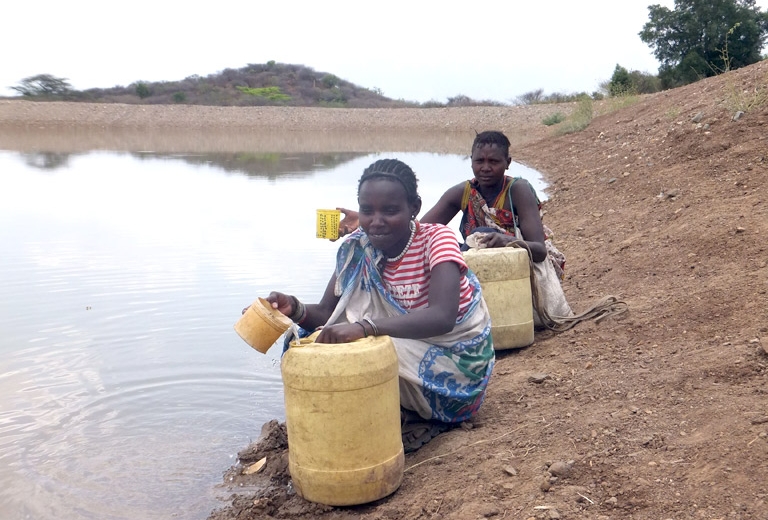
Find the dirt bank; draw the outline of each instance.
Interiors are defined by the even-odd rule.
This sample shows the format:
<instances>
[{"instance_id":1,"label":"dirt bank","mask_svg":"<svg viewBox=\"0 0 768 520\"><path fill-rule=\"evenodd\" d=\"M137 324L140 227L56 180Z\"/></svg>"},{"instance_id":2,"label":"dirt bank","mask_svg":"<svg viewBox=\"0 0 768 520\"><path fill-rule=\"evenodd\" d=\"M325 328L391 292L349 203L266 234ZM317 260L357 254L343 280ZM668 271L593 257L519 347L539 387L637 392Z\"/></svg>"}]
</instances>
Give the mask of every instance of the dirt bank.
<instances>
[{"instance_id":1,"label":"dirt bank","mask_svg":"<svg viewBox=\"0 0 768 520\"><path fill-rule=\"evenodd\" d=\"M541 123L543 118L556 112L570 114L573 104L506 107L477 107L421 109L342 109L286 107L216 107L177 105L134 105L56 102L45 103L20 100L0 100L0 148L68 152L101 149L136 151L149 149L160 152L204 151L217 152L259 152L335 151L342 152L416 151L424 150L445 153L466 153L474 132L490 128L503 129L515 145L533 141L549 134L551 129Z\"/></svg>"},{"instance_id":2,"label":"dirt bank","mask_svg":"<svg viewBox=\"0 0 768 520\"><path fill-rule=\"evenodd\" d=\"M500 128L513 135L513 157L542 171L551 185L545 220L556 232L556 244L568 257L565 292L577 312L602 295L614 294L629 302L630 313L622 318L583 324L561 335L541 334L533 346L499 355L486 400L472 430L452 430L406 458L406 476L398 492L376 503L349 508L329 508L306 503L293 493L285 470L284 443L273 435L267 446L243 448L244 463L267 454L266 470L246 477L239 465L230 469L222 485L234 494L211 518L215 520L262 518L393 519L436 518L741 519L768 518L768 252L765 245L768 222L768 105L754 106L735 121L736 102L754 99L768 88L768 62L646 98L631 106L597 117L584 132L552 138L538 116L516 121L521 109L455 109L489 111L488 119L463 120L457 133L465 138L460 151L467 152L470 129ZM8 118L9 105L1 103L0 128L50 124ZM391 124L400 120L400 109L380 116ZM570 469L555 476L549 471L555 461ZM441 135L432 121L424 135Z\"/></svg>"}]
</instances>

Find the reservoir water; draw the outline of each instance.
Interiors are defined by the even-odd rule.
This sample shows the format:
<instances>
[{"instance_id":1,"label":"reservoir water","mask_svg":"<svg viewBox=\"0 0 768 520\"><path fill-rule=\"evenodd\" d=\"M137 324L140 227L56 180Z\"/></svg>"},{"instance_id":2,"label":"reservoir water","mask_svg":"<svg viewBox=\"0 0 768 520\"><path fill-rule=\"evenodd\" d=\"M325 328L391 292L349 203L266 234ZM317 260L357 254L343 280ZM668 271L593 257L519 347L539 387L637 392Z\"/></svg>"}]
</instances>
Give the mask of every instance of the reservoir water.
<instances>
[{"instance_id":1,"label":"reservoir water","mask_svg":"<svg viewBox=\"0 0 768 520\"><path fill-rule=\"evenodd\" d=\"M356 182L365 167L378 158L396 157L411 165L419 177L424 213L448 187L472 176L468 156L427 153L175 153L87 151L77 153L0 151L0 515L4 519L204 519L225 497L218 485L239 451L258 436L262 423L274 418L284 420L278 346L263 355L248 346L232 329L243 307L272 290L282 290L310 303L318 300L331 274L338 244L314 238L316 208L356 207ZM544 199L542 179L536 171L514 163L509 174L526 176Z\"/></svg>"}]
</instances>

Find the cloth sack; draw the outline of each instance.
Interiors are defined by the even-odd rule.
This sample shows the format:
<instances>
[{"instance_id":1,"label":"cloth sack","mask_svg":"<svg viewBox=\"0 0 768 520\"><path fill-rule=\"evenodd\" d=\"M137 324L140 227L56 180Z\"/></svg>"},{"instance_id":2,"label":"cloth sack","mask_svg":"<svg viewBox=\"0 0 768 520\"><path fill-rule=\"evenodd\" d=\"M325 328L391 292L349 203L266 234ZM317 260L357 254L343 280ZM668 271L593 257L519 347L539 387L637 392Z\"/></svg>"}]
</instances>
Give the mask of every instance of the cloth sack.
<instances>
[{"instance_id":1,"label":"cloth sack","mask_svg":"<svg viewBox=\"0 0 768 520\"><path fill-rule=\"evenodd\" d=\"M553 264L553 259L549 255L543 262L531 262L533 305L534 328L543 328L554 319L555 320L568 317L573 315L573 311L568 303L561 285L561 280Z\"/></svg>"}]
</instances>

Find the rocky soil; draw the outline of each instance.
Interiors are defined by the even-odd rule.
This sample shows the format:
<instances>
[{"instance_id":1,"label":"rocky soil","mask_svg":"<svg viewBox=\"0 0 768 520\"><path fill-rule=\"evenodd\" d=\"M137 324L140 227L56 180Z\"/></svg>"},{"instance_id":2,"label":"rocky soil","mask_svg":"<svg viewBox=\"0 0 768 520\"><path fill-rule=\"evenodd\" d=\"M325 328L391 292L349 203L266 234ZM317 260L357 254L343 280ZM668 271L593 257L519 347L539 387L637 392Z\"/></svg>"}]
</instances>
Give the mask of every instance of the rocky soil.
<instances>
[{"instance_id":1,"label":"rocky soil","mask_svg":"<svg viewBox=\"0 0 768 520\"><path fill-rule=\"evenodd\" d=\"M617 295L629 304L629 314L595 323L590 321L562 334L541 333L531 347L500 353L485 403L472 428L446 432L406 459L405 480L396 493L375 503L340 509L308 503L294 494L286 468L286 444L281 424L267 423L262 443L243 448L240 463L226 471L222 485L232 496L210 519L225 520L262 518L385 519L473 518L568 519L768 519L768 250L768 61L681 88L645 97L619 110L604 103L587 130L559 137L541 123L542 111L569 110L569 106L370 111L66 105L0 101L0 148L20 136L37 135L38 145L57 133L86 131L90 125L149 133L162 129L253 132L275 125L275 131L303 131L311 128L361 134L392 133L394 146L422 142L422 150L468 152L473 130L502 129L513 139L512 157L541 171L551 185L545 221L555 232L555 243L568 257L564 289L576 312L605 294ZM243 470L265 455L268 461L263 471L245 476ZM177 121L170 113L185 113Z\"/></svg>"}]
</instances>

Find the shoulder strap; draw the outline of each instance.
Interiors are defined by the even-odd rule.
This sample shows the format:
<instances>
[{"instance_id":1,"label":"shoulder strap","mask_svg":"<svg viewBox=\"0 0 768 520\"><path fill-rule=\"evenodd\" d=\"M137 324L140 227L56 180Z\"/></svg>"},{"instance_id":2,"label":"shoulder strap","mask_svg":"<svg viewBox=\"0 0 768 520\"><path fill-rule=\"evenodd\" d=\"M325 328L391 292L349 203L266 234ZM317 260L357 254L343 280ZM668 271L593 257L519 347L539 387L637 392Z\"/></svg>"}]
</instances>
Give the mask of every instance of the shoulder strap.
<instances>
[{"instance_id":1,"label":"shoulder strap","mask_svg":"<svg viewBox=\"0 0 768 520\"><path fill-rule=\"evenodd\" d=\"M515 182L521 178L519 177L511 177L511 178L507 176L507 179L512 179L509 183L506 196L508 197L510 205L510 209L513 213L515 215L517 214L516 209L515 209L511 192L512 187ZM503 201L502 199L502 203L503 205Z\"/></svg>"},{"instance_id":2,"label":"shoulder strap","mask_svg":"<svg viewBox=\"0 0 768 520\"><path fill-rule=\"evenodd\" d=\"M460 210L463 212L467 209L471 190L471 186L470 181L466 181L462 197Z\"/></svg>"}]
</instances>

